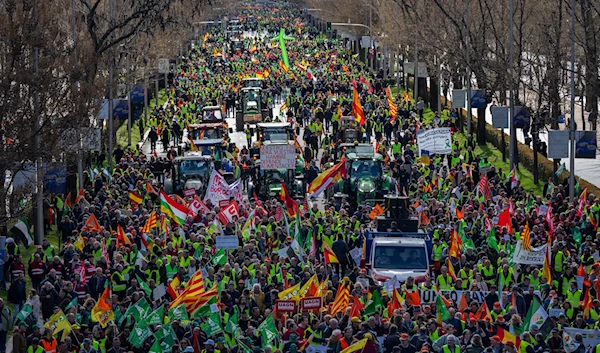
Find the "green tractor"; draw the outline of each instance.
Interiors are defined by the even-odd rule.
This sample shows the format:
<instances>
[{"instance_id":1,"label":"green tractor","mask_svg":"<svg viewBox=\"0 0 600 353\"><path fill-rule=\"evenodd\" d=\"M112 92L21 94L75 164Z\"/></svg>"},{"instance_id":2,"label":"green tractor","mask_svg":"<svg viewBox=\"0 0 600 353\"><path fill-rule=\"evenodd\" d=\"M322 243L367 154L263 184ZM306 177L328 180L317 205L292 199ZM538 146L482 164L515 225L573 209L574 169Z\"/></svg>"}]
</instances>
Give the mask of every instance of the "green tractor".
<instances>
[{"instance_id":1,"label":"green tractor","mask_svg":"<svg viewBox=\"0 0 600 353\"><path fill-rule=\"evenodd\" d=\"M384 169L383 156L374 152L371 145L369 150L358 148L354 152L346 153L347 169L347 176L336 184L331 190L329 197L333 196L331 193L341 193L347 195L351 205L367 204L374 205L379 200L383 200L383 196L392 191L394 186L391 178L384 175Z\"/></svg>"},{"instance_id":2,"label":"green tractor","mask_svg":"<svg viewBox=\"0 0 600 353\"><path fill-rule=\"evenodd\" d=\"M177 194L182 196L185 189L195 189L198 196L204 197L209 180L211 172L213 168L213 158L210 156L202 155L198 152L194 152L182 157L176 157L173 162L172 167L165 179L163 188L167 194Z\"/></svg>"},{"instance_id":3,"label":"green tractor","mask_svg":"<svg viewBox=\"0 0 600 353\"><path fill-rule=\"evenodd\" d=\"M240 90L238 100L238 106L236 110L236 127L237 131L243 131L245 124L256 124L261 122L272 115L271 110L265 102L267 102L267 93L258 87L245 87Z\"/></svg>"},{"instance_id":4,"label":"green tractor","mask_svg":"<svg viewBox=\"0 0 600 353\"><path fill-rule=\"evenodd\" d=\"M288 191L294 199L304 198L306 188L306 184L302 176L297 176L294 169L287 169L265 170L260 168L260 160L257 160L254 167L251 180L249 184L248 193L250 195L256 194L260 200L265 200L271 198L279 198L282 182L285 184Z\"/></svg>"}]
</instances>

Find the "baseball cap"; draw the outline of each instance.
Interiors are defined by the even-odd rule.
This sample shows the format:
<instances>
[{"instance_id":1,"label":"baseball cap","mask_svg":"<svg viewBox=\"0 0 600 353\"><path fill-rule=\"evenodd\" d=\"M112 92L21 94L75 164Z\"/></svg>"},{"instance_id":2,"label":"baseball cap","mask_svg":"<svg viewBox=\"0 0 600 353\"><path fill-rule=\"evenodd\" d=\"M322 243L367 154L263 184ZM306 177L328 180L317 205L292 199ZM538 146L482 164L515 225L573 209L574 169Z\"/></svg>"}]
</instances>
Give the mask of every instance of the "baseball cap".
<instances>
[{"instance_id":1,"label":"baseball cap","mask_svg":"<svg viewBox=\"0 0 600 353\"><path fill-rule=\"evenodd\" d=\"M208 339L205 343L204 341L204 345L210 345L214 346L215 344L214 340L210 339Z\"/></svg>"},{"instance_id":2,"label":"baseball cap","mask_svg":"<svg viewBox=\"0 0 600 353\"><path fill-rule=\"evenodd\" d=\"M401 340L407 340L409 339L409 335L405 333L403 333L400 337Z\"/></svg>"},{"instance_id":3,"label":"baseball cap","mask_svg":"<svg viewBox=\"0 0 600 353\"><path fill-rule=\"evenodd\" d=\"M494 335L491 339L493 341L495 341L500 342L501 340L499 336L498 335Z\"/></svg>"}]
</instances>

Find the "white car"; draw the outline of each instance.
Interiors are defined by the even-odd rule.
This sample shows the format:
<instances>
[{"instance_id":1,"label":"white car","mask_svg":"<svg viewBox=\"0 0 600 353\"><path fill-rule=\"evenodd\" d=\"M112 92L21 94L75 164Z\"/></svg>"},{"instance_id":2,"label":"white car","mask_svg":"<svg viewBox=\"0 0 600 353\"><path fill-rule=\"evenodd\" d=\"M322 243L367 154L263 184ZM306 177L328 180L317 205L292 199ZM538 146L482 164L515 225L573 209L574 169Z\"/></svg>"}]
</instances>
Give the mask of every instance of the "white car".
<instances>
[{"instance_id":1,"label":"white car","mask_svg":"<svg viewBox=\"0 0 600 353\"><path fill-rule=\"evenodd\" d=\"M429 268L429 261L427 247L425 240L420 238L389 237L374 238L370 252L371 276L377 281L384 282L396 276L399 281L404 282L409 276L418 279L423 278L427 275Z\"/></svg>"}]
</instances>

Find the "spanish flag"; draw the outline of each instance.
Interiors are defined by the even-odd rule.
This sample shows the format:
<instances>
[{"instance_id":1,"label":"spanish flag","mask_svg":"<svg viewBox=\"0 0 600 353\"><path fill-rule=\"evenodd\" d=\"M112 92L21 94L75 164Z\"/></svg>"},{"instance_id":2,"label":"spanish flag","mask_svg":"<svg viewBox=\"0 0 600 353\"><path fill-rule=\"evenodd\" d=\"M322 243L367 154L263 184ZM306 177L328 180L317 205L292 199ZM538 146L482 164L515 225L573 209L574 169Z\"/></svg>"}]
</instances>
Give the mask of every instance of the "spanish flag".
<instances>
[{"instance_id":1,"label":"spanish flag","mask_svg":"<svg viewBox=\"0 0 600 353\"><path fill-rule=\"evenodd\" d=\"M521 339L508 331L498 326L497 330L497 334L499 337L502 343L506 343L511 342L516 346L514 347L519 347L520 345Z\"/></svg>"},{"instance_id":2,"label":"spanish flag","mask_svg":"<svg viewBox=\"0 0 600 353\"><path fill-rule=\"evenodd\" d=\"M250 50L249 52L252 54L257 51L257 49L256 45L253 45L253 46Z\"/></svg>"},{"instance_id":3,"label":"spanish flag","mask_svg":"<svg viewBox=\"0 0 600 353\"><path fill-rule=\"evenodd\" d=\"M289 72L289 68L286 66L284 62L280 60L279 63L279 67L284 71L287 73Z\"/></svg>"},{"instance_id":4,"label":"spanish flag","mask_svg":"<svg viewBox=\"0 0 600 353\"><path fill-rule=\"evenodd\" d=\"M355 121L359 123L361 126L365 124L365 117L358 93L355 80L354 82L353 80L353 99L352 104L353 114L355 118Z\"/></svg>"},{"instance_id":5,"label":"spanish flag","mask_svg":"<svg viewBox=\"0 0 600 353\"><path fill-rule=\"evenodd\" d=\"M316 197L322 193L327 188L343 178L346 177L347 172L346 167L346 160L344 155L341 160L331 168L323 172L308 185L308 191L309 197Z\"/></svg>"},{"instance_id":6,"label":"spanish flag","mask_svg":"<svg viewBox=\"0 0 600 353\"><path fill-rule=\"evenodd\" d=\"M325 243L323 243L324 245L324 255L325 261L327 264L334 263L339 263L339 261L337 257L330 247Z\"/></svg>"},{"instance_id":7,"label":"spanish flag","mask_svg":"<svg viewBox=\"0 0 600 353\"><path fill-rule=\"evenodd\" d=\"M131 204L135 206L136 206L142 202L143 200L142 196L137 193L137 192L129 190L129 199Z\"/></svg>"},{"instance_id":8,"label":"spanish flag","mask_svg":"<svg viewBox=\"0 0 600 353\"><path fill-rule=\"evenodd\" d=\"M299 211L298 206L296 202L289 194L286 187L284 182L282 180L280 195L280 200L284 202L286 207L286 211L290 217L295 218L297 214Z\"/></svg>"},{"instance_id":9,"label":"spanish flag","mask_svg":"<svg viewBox=\"0 0 600 353\"><path fill-rule=\"evenodd\" d=\"M175 277L169 284L167 288L167 292L171 297L174 301L178 296L178 289L181 283L179 277Z\"/></svg>"}]
</instances>

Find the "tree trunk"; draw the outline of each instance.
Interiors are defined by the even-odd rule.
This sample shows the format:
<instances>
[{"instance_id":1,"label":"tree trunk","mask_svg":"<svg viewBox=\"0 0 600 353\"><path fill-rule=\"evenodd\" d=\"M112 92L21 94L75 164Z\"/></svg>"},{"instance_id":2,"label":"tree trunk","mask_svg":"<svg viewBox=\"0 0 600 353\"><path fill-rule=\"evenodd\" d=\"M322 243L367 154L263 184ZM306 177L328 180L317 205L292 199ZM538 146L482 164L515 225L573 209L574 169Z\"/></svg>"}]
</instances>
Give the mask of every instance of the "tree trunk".
<instances>
[{"instance_id":1,"label":"tree trunk","mask_svg":"<svg viewBox=\"0 0 600 353\"><path fill-rule=\"evenodd\" d=\"M485 116L486 112L486 108L478 108L477 111L477 130L476 128L477 134L477 141L479 145L485 145L486 143L485 131L486 123Z\"/></svg>"}]
</instances>

